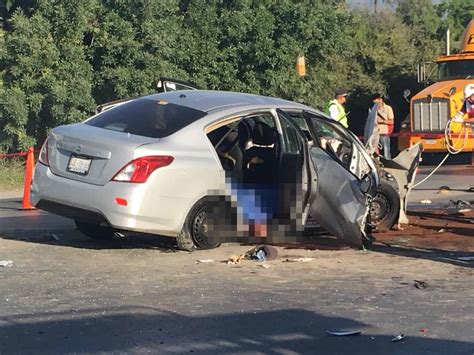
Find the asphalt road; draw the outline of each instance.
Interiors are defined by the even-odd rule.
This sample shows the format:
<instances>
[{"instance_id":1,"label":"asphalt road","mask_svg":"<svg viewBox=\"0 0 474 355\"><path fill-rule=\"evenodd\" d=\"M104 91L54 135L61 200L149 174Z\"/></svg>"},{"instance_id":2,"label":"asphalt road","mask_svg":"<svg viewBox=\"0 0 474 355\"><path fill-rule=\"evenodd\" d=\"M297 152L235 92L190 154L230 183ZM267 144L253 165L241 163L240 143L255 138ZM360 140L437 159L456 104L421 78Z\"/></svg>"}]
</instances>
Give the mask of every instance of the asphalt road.
<instances>
[{"instance_id":1,"label":"asphalt road","mask_svg":"<svg viewBox=\"0 0 474 355\"><path fill-rule=\"evenodd\" d=\"M71 221L39 211L18 211L19 201L14 195L0 194L0 260L12 260L12 267L0 267L0 354L21 353L177 353L346 354L474 354L474 307L472 301L474 282L474 254L459 246L417 247L406 243L398 236L388 244L378 243L370 253L348 249L325 236L313 237L308 245L279 247L279 258L266 264L250 261L228 266L225 262L230 255L245 252L251 246L228 244L214 250L189 253L177 251L172 239L146 236L103 242L89 240L77 231ZM466 190L474 183L474 168L459 166L446 168L412 194L409 207L419 209L421 199L430 198L434 208L448 208L451 199L474 199ZM325 331L341 329L362 331L362 335L347 337L329 336ZM284 262L295 257L315 258L307 262ZM437 194L438 188L446 184L452 189L446 194ZM407 337L399 342L391 342L392 337L403 332ZM463 237L467 238L474 229L466 224ZM421 167L420 178L430 167ZM406 230L405 242L410 236L410 230ZM208 263L198 263L205 259L215 260Z\"/></svg>"}]
</instances>

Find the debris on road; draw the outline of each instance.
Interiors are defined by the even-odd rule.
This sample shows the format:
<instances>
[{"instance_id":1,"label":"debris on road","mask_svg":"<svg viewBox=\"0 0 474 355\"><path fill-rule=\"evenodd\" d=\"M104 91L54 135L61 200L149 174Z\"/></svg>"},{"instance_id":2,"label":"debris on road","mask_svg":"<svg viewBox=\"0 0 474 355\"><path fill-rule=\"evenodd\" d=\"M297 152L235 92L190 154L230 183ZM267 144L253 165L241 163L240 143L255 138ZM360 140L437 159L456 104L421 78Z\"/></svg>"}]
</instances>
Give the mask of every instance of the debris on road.
<instances>
[{"instance_id":1,"label":"debris on road","mask_svg":"<svg viewBox=\"0 0 474 355\"><path fill-rule=\"evenodd\" d=\"M451 201L455 206L458 213L464 213L469 212L472 210L470 201L460 200L455 201L451 200Z\"/></svg>"},{"instance_id":2,"label":"debris on road","mask_svg":"<svg viewBox=\"0 0 474 355\"><path fill-rule=\"evenodd\" d=\"M257 260L262 262L266 261L266 255L264 251L262 250L260 250L255 253L255 259L257 259Z\"/></svg>"},{"instance_id":3,"label":"debris on road","mask_svg":"<svg viewBox=\"0 0 474 355\"><path fill-rule=\"evenodd\" d=\"M55 239L53 240L59 241L60 240L58 236L55 234L50 234L50 236L49 234L50 238Z\"/></svg>"},{"instance_id":4,"label":"debris on road","mask_svg":"<svg viewBox=\"0 0 474 355\"><path fill-rule=\"evenodd\" d=\"M9 260L3 260L1 261L0 262L0 267L9 267L13 265L13 261Z\"/></svg>"},{"instance_id":5,"label":"debris on road","mask_svg":"<svg viewBox=\"0 0 474 355\"><path fill-rule=\"evenodd\" d=\"M403 226L399 223L397 224L396 224L393 226L392 226L391 230L398 231L402 231L406 228L402 227Z\"/></svg>"},{"instance_id":6,"label":"debris on road","mask_svg":"<svg viewBox=\"0 0 474 355\"><path fill-rule=\"evenodd\" d=\"M439 188L437 193L440 194L445 194L449 193L450 189L451 190L449 186L444 185Z\"/></svg>"},{"instance_id":7,"label":"debris on road","mask_svg":"<svg viewBox=\"0 0 474 355\"><path fill-rule=\"evenodd\" d=\"M416 280L414 280L414 284L413 285L418 289L424 289L428 287L428 283L424 281Z\"/></svg>"},{"instance_id":8,"label":"debris on road","mask_svg":"<svg viewBox=\"0 0 474 355\"><path fill-rule=\"evenodd\" d=\"M427 199L423 200L421 200L420 203L423 204L430 204L433 202L431 200Z\"/></svg>"},{"instance_id":9,"label":"debris on road","mask_svg":"<svg viewBox=\"0 0 474 355\"><path fill-rule=\"evenodd\" d=\"M197 260L196 263L212 263L216 261L213 259L199 259L201 260Z\"/></svg>"},{"instance_id":10,"label":"debris on road","mask_svg":"<svg viewBox=\"0 0 474 355\"><path fill-rule=\"evenodd\" d=\"M448 200L441 208L434 208L430 206L418 207L418 210L408 211L408 216L411 222L405 231L400 231L392 230L375 233L377 243L384 245L393 247L397 244L412 248L413 252L416 248L430 250L431 249L441 253L450 251L467 253L474 252L474 239L470 236L474 235L474 210L462 214L458 214L454 204ZM471 254L461 254L458 256L468 256ZM425 251L424 255L428 255Z\"/></svg>"},{"instance_id":11,"label":"debris on road","mask_svg":"<svg viewBox=\"0 0 474 355\"><path fill-rule=\"evenodd\" d=\"M419 330L419 331L425 334L429 331L429 328L424 327Z\"/></svg>"},{"instance_id":12,"label":"debris on road","mask_svg":"<svg viewBox=\"0 0 474 355\"><path fill-rule=\"evenodd\" d=\"M474 256L467 256L465 257L460 257L456 258L459 260L466 261L474 261Z\"/></svg>"},{"instance_id":13,"label":"debris on road","mask_svg":"<svg viewBox=\"0 0 474 355\"><path fill-rule=\"evenodd\" d=\"M240 261L244 259L245 258L245 254L240 254L242 255L232 255L228 258L227 263L228 264L233 265L240 264Z\"/></svg>"},{"instance_id":14,"label":"debris on road","mask_svg":"<svg viewBox=\"0 0 474 355\"><path fill-rule=\"evenodd\" d=\"M391 342L398 342L404 339L405 337L406 336L402 333L403 334L399 334L391 339Z\"/></svg>"},{"instance_id":15,"label":"debris on road","mask_svg":"<svg viewBox=\"0 0 474 355\"><path fill-rule=\"evenodd\" d=\"M354 331L340 330L337 330L333 331L326 331L327 334L335 336L350 336L359 335L363 332L359 331Z\"/></svg>"},{"instance_id":16,"label":"debris on road","mask_svg":"<svg viewBox=\"0 0 474 355\"><path fill-rule=\"evenodd\" d=\"M300 258L287 258L282 262L307 262L315 260L315 258L311 257L302 257Z\"/></svg>"},{"instance_id":17,"label":"debris on road","mask_svg":"<svg viewBox=\"0 0 474 355\"><path fill-rule=\"evenodd\" d=\"M258 246L249 250L245 253L245 257L250 259L253 260L257 260L263 262L269 260L273 260L277 259L278 255L278 250L275 248L271 246L267 245L261 245L263 246Z\"/></svg>"},{"instance_id":18,"label":"debris on road","mask_svg":"<svg viewBox=\"0 0 474 355\"><path fill-rule=\"evenodd\" d=\"M264 263L259 265L260 266L266 269L270 268L270 265Z\"/></svg>"}]
</instances>

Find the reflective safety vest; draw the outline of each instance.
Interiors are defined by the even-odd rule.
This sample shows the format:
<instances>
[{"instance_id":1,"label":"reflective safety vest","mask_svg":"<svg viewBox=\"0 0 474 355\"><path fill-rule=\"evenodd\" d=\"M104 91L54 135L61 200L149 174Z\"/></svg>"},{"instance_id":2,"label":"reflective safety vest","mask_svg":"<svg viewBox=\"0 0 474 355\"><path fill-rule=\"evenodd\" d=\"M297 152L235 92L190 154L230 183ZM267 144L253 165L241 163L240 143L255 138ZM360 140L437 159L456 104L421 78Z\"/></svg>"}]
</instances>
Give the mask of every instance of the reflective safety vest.
<instances>
[{"instance_id":1,"label":"reflective safety vest","mask_svg":"<svg viewBox=\"0 0 474 355\"><path fill-rule=\"evenodd\" d=\"M327 107L327 112L329 115L329 109L332 105L336 105L338 109L338 114L337 121L341 123L345 128L348 128L348 123L346 113L343 105L342 105L335 99L330 101Z\"/></svg>"}]
</instances>

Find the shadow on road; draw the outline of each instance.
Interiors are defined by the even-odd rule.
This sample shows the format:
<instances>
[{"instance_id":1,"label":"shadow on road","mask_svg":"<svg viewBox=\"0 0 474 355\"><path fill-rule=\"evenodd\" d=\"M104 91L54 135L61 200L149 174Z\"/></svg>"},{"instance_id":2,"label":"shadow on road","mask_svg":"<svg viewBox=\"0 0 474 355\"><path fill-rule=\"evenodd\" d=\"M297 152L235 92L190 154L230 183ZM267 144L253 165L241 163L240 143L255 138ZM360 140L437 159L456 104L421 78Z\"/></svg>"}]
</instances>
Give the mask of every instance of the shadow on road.
<instances>
[{"instance_id":1,"label":"shadow on road","mask_svg":"<svg viewBox=\"0 0 474 355\"><path fill-rule=\"evenodd\" d=\"M407 246L391 245L383 243L376 243L372 246L371 251L387 254L419 259L422 259L451 264L457 266L470 268L474 268L474 260L467 261L458 258L474 257L474 253L469 253L461 251L449 251L440 249L428 248L414 248Z\"/></svg>"},{"instance_id":2,"label":"shadow on road","mask_svg":"<svg viewBox=\"0 0 474 355\"><path fill-rule=\"evenodd\" d=\"M351 354L418 354L423 353L438 354L471 353L474 349L474 343L418 336L418 329L406 330L406 337L404 341L394 343L390 341L393 335L375 335L372 326L348 318L327 316L300 309L294 309L249 313L221 314L201 316L187 316L144 307L125 307L121 308L97 309L29 315L4 316L0 318L0 353L34 353L40 351L45 353L98 352L140 352L151 351L155 353L241 353L246 352L272 354L292 353ZM325 331L338 329L361 330L363 335L346 337L338 337L327 335Z\"/></svg>"},{"instance_id":3,"label":"shadow on road","mask_svg":"<svg viewBox=\"0 0 474 355\"><path fill-rule=\"evenodd\" d=\"M108 240L95 240L86 237L76 230L68 229L70 230L42 231L31 230L27 231L17 231L8 233L0 234L1 239L15 240L32 243L61 246L74 248L99 250L106 249L156 249L165 252L178 252L176 242L174 238L152 235L141 234Z\"/></svg>"},{"instance_id":4,"label":"shadow on road","mask_svg":"<svg viewBox=\"0 0 474 355\"><path fill-rule=\"evenodd\" d=\"M32 212L18 212L23 215L0 217L0 238L41 244L45 244L75 248L100 250L105 249L152 249L167 253L179 252L174 238L153 235L139 234L122 238L116 238L112 240L91 240L73 228L73 223L69 220L40 211ZM425 259L465 267L474 268L474 261L467 261L458 258L474 255L473 253L466 252L463 243L457 243L454 249L443 249L442 244L434 243L440 248L431 246L425 247L414 247L407 243L399 243L395 240L401 236L390 236L388 240L385 238L373 246L373 251L382 253L407 257ZM330 250L338 250L347 249L348 247L336 239L325 234L318 229L314 229L311 233L297 242L287 243L276 245L289 249ZM445 214L441 217L446 221L458 223L449 227L431 226L424 226L426 232L430 230L435 234L440 228L446 228L459 235L471 237L473 232L469 217ZM426 211L413 211L409 215L422 219L435 220L441 216L437 213ZM2 200L0 207L7 209L18 209L19 199L7 200ZM410 239L414 238L427 239L424 235L414 235L418 232L408 230L404 232ZM4 232L6 226L12 226L12 230ZM265 238L256 242L260 244L266 243ZM235 241L247 245L248 241ZM450 237L454 240L456 236L448 236L447 241Z\"/></svg>"}]
</instances>

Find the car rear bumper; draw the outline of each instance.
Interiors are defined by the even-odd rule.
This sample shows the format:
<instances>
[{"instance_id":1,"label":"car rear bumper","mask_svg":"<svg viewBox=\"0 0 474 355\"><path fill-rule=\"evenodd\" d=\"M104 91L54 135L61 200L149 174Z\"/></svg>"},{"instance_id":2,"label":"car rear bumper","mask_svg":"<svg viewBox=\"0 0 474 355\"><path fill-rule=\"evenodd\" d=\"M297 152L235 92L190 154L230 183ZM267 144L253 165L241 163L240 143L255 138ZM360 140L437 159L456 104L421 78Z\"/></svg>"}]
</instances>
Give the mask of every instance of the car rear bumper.
<instances>
[{"instance_id":1,"label":"car rear bumper","mask_svg":"<svg viewBox=\"0 0 474 355\"><path fill-rule=\"evenodd\" d=\"M69 179L55 175L51 171L47 166L39 163L36 166L31 191L31 203L37 207L53 213L67 217L106 224L118 229L171 236L176 236L180 231L187 212L192 201L174 196L169 196L165 193L157 196L156 191L149 191L149 184L132 184L116 182L110 182L102 186L95 185ZM116 197L127 201L127 206L119 205L116 201Z\"/></svg>"}]
</instances>

